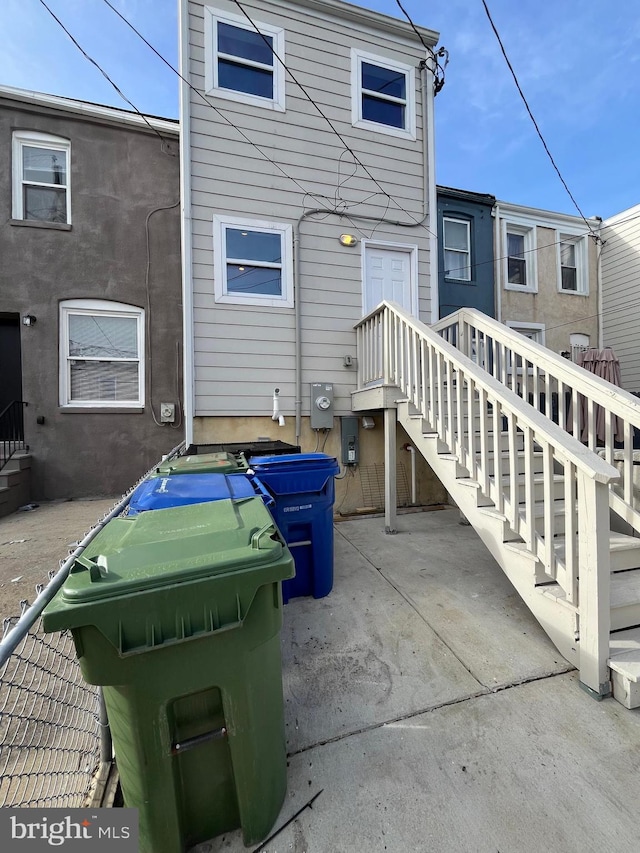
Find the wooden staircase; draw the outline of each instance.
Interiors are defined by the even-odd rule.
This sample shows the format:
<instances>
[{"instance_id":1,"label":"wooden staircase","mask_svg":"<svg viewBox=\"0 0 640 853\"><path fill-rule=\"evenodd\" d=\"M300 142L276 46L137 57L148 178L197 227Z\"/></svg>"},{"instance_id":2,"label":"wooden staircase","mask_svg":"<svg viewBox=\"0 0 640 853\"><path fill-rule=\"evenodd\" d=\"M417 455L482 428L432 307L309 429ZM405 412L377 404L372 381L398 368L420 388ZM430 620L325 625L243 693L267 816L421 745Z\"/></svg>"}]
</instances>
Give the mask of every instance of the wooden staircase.
<instances>
[{"instance_id":1,"label":"wooden staircase","mask_svg":"<svg viewBox=\"0 0 640 853\"><path fill-rule=\"evenodd\" d=\"M568 422L560 425L517 394L512 371L501 370L506 362L505 350L492 352L488 369L392 303L384 303L358 325L360 381L353 402L354 410L366 410L385 387L385 407L396 406L397 418L521 596L563 656L579 669L581 685L597 699L612 695L628 708L640 707L640 537L634 526L636 508L627 504L622 512L610 487L621 475L606 459L567 432ZM537 374L536 400L542 383L548 383L556 368L564 371L561 388L563 398L575 368L564 363ZM500 332L512 347L511 364L522 364L521 377L529 377L517 334L501 326ZM595 425L596 411L575 394L575 407L591 413L588 424ZM640 405L630 414L640 422ZM474 349L487 357L487 346L478 347ZM630 494L629 484L623 484L622 494ZM544 387L550 400L550 383Z\"/></svg>"}]
</instances>

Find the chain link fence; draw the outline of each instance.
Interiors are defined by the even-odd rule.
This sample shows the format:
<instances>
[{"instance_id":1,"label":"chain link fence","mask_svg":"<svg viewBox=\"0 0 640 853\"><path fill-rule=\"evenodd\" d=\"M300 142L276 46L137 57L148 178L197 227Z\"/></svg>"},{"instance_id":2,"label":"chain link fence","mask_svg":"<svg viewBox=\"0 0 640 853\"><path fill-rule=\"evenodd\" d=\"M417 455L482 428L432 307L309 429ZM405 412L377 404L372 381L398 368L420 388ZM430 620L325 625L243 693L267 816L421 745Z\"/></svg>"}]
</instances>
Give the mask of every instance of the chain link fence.
<instances>
[{"instance_id":1,"label":"chain link fence","mask_svg":"<svg viewBox=\"0 0 640 853\"><path fill-rule=\"evenodd\" d=\"M0 653L0 807L80 807L88 805L93 791L111 764L111 740L99 688L88 685L83 681L70 631L44 635L41 625L41 613L63 583L75 559L109 520L126 512L134 486L87 534L61 563L58 571L49 572L49 584L36 587L37 597L33 605L24 602L21 616L4 619ZM183 449L182 443L165 458L173 458Z\"/></svg>"}]
</instances>

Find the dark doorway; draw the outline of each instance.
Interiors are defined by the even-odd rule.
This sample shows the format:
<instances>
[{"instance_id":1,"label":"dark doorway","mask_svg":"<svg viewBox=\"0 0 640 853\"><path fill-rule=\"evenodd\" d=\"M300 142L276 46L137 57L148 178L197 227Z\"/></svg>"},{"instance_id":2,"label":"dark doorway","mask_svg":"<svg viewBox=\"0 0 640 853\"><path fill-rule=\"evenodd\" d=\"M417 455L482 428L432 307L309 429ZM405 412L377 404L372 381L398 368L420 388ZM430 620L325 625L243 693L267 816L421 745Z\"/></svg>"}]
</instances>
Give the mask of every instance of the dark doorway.
<instances>
[{"instance_id":1,"label":"dark doorway","mask_svg":"<svg viewBox=\"0 0 640 853\"><path fill-rule=\"evenodd\" d=\"M22 399L22 376L20 330L20 318L18 314L0 314L0 414L4 411L7 406L14 401Z\"/></svg>"},{"instance_id":2,"label":"dark doorway","mask_svg":"<svg viewBox=\"0 0 640 853\"><path fill-rule=\"evenodd\" d=\"M22 377L20 331L20 319L18 314L0 314L0 374L3 380L0 384L0 413L11 402L22 399Z\"/></svg>"}]
</instances>

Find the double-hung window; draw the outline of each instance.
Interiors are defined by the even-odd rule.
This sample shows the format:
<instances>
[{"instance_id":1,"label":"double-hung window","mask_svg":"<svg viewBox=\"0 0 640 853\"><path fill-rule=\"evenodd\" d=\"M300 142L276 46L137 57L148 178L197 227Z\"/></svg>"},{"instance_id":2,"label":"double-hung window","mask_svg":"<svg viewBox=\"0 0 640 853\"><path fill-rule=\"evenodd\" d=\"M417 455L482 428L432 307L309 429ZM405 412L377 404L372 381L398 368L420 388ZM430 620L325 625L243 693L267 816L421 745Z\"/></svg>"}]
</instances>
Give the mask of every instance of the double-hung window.
<instances>
[{"instance_id":1,"label":"double-hung window","mask_svg":"<svg viewBox=\"0 0 640 853\"><path fill-rule=\"evenodd\" d=\"M357 127L366 128L393 135L415 139L416 130L415 107L415 73L412 67L395 61L366 53L357 49L352 49L352 124Z\"/></svg>"},{"instance_id":2,"label":"double-hung window","mask_svg":"<svg viewBox=\"0 0 640 853\"><path fill-rule=\"evenodd\" d=\"M509 222L503 225L504 267L504 280L506 289L537 292L537 270L535 245L536 235L536 227Z\"/></svg>"},{"instance_id":3,"label":"double-hung window","mask_svg":"<svg viewBox=\"0 0 640 853\"><path fill-rule=\"evenodd\" d=\"M558 234L559 292L588 295L587 252L586 238L562 234Z\"/></svg>"},{"instance_id":4,"label":"double-hung window","mask_svg":"<svg viewBox=\"0 0 640 853\"><path fill-rule=\"evenodd\" d=\"M87 299L63 301L60 306L60 404L64 407L142 407L144 403L144 310L133 306L114 302Z\"/></svg>"},{"instance_id":5,"label":"double-hung window","mask_svg":"<svg viewBox=\"0 0 640 853\"><path fill-rule=\"evenodd\" d=\"M241 219L234 217L222 217L214 216L214 287L216 302L277 307L293 307L293 295L292 226L285 224Z\"/></svg>"},{"instance_id":6,"label":"double-hung window","mask_svg":"<svg viewBox=\"0 0 640 853\"><path fill-rule=\"evenodd\" d=\"M284 45L284 29L255 21L257 30L243 17L229 13L225 13L206 7L205 12L206 47L205 52L205 87L208 94L281 111L285 110Z\"/></svg>"},{"instance_id":7,"label":"double-hung window","mask_svg":"<svg viewBox=\"0 0 640 853\"><path fill-rule=\"evenodd\" d=\"M69 174L70 144L68 140L42 133L27 131L16 131L13 135L13 219L61 224L71 224Z\"/></svg>"},{"instance_id":8,"label":"double-hung window","mask_svg":"<svg viewBox=\"0 0 640 853\"><path fill-rule=\"evenodd\" d=\"M470 223L465 220L456 219L449 217L443 217L444 273L446 279L465 281L471 281L471 258L470 235Z\"/></svg>"}]
</instances>

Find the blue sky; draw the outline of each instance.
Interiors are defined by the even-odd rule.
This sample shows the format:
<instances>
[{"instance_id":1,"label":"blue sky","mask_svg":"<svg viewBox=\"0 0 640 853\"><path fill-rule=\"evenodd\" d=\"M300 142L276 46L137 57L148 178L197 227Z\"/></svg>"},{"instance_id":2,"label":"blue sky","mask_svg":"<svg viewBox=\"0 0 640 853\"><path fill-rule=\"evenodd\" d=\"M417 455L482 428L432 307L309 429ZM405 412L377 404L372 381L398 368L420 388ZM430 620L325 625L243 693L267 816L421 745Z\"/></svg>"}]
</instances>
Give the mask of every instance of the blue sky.
<instances>
[{"instance_id":1,"label":"blue sky","mask_svg":"<svg viewBox=\"0 0 640 853\"><path fill-rule=\"evenodd\" d=\"M640 96L640 6L633 0L500 0L486 0L526 96L556 162L585 215L610 216L640 202L640 161L637 144ZM501 200L568 213L577 213L546 156L506 66L480 0L402 0L413 21L440 32L440 43L450 51L445 86L436 99L436 143L437 179L440 184L494 194ZM3 50L0 54L0 84L126 107L111 86L79 52L38 0L1 0L0 11ZM45 0L83 47L107 72L139 110L177 118L177 79L101 0ZM177 0L111 0L170 62L177 65ZM395 0L364 0L359 5L402 18Z\"/></svg>"}]
</instances>

